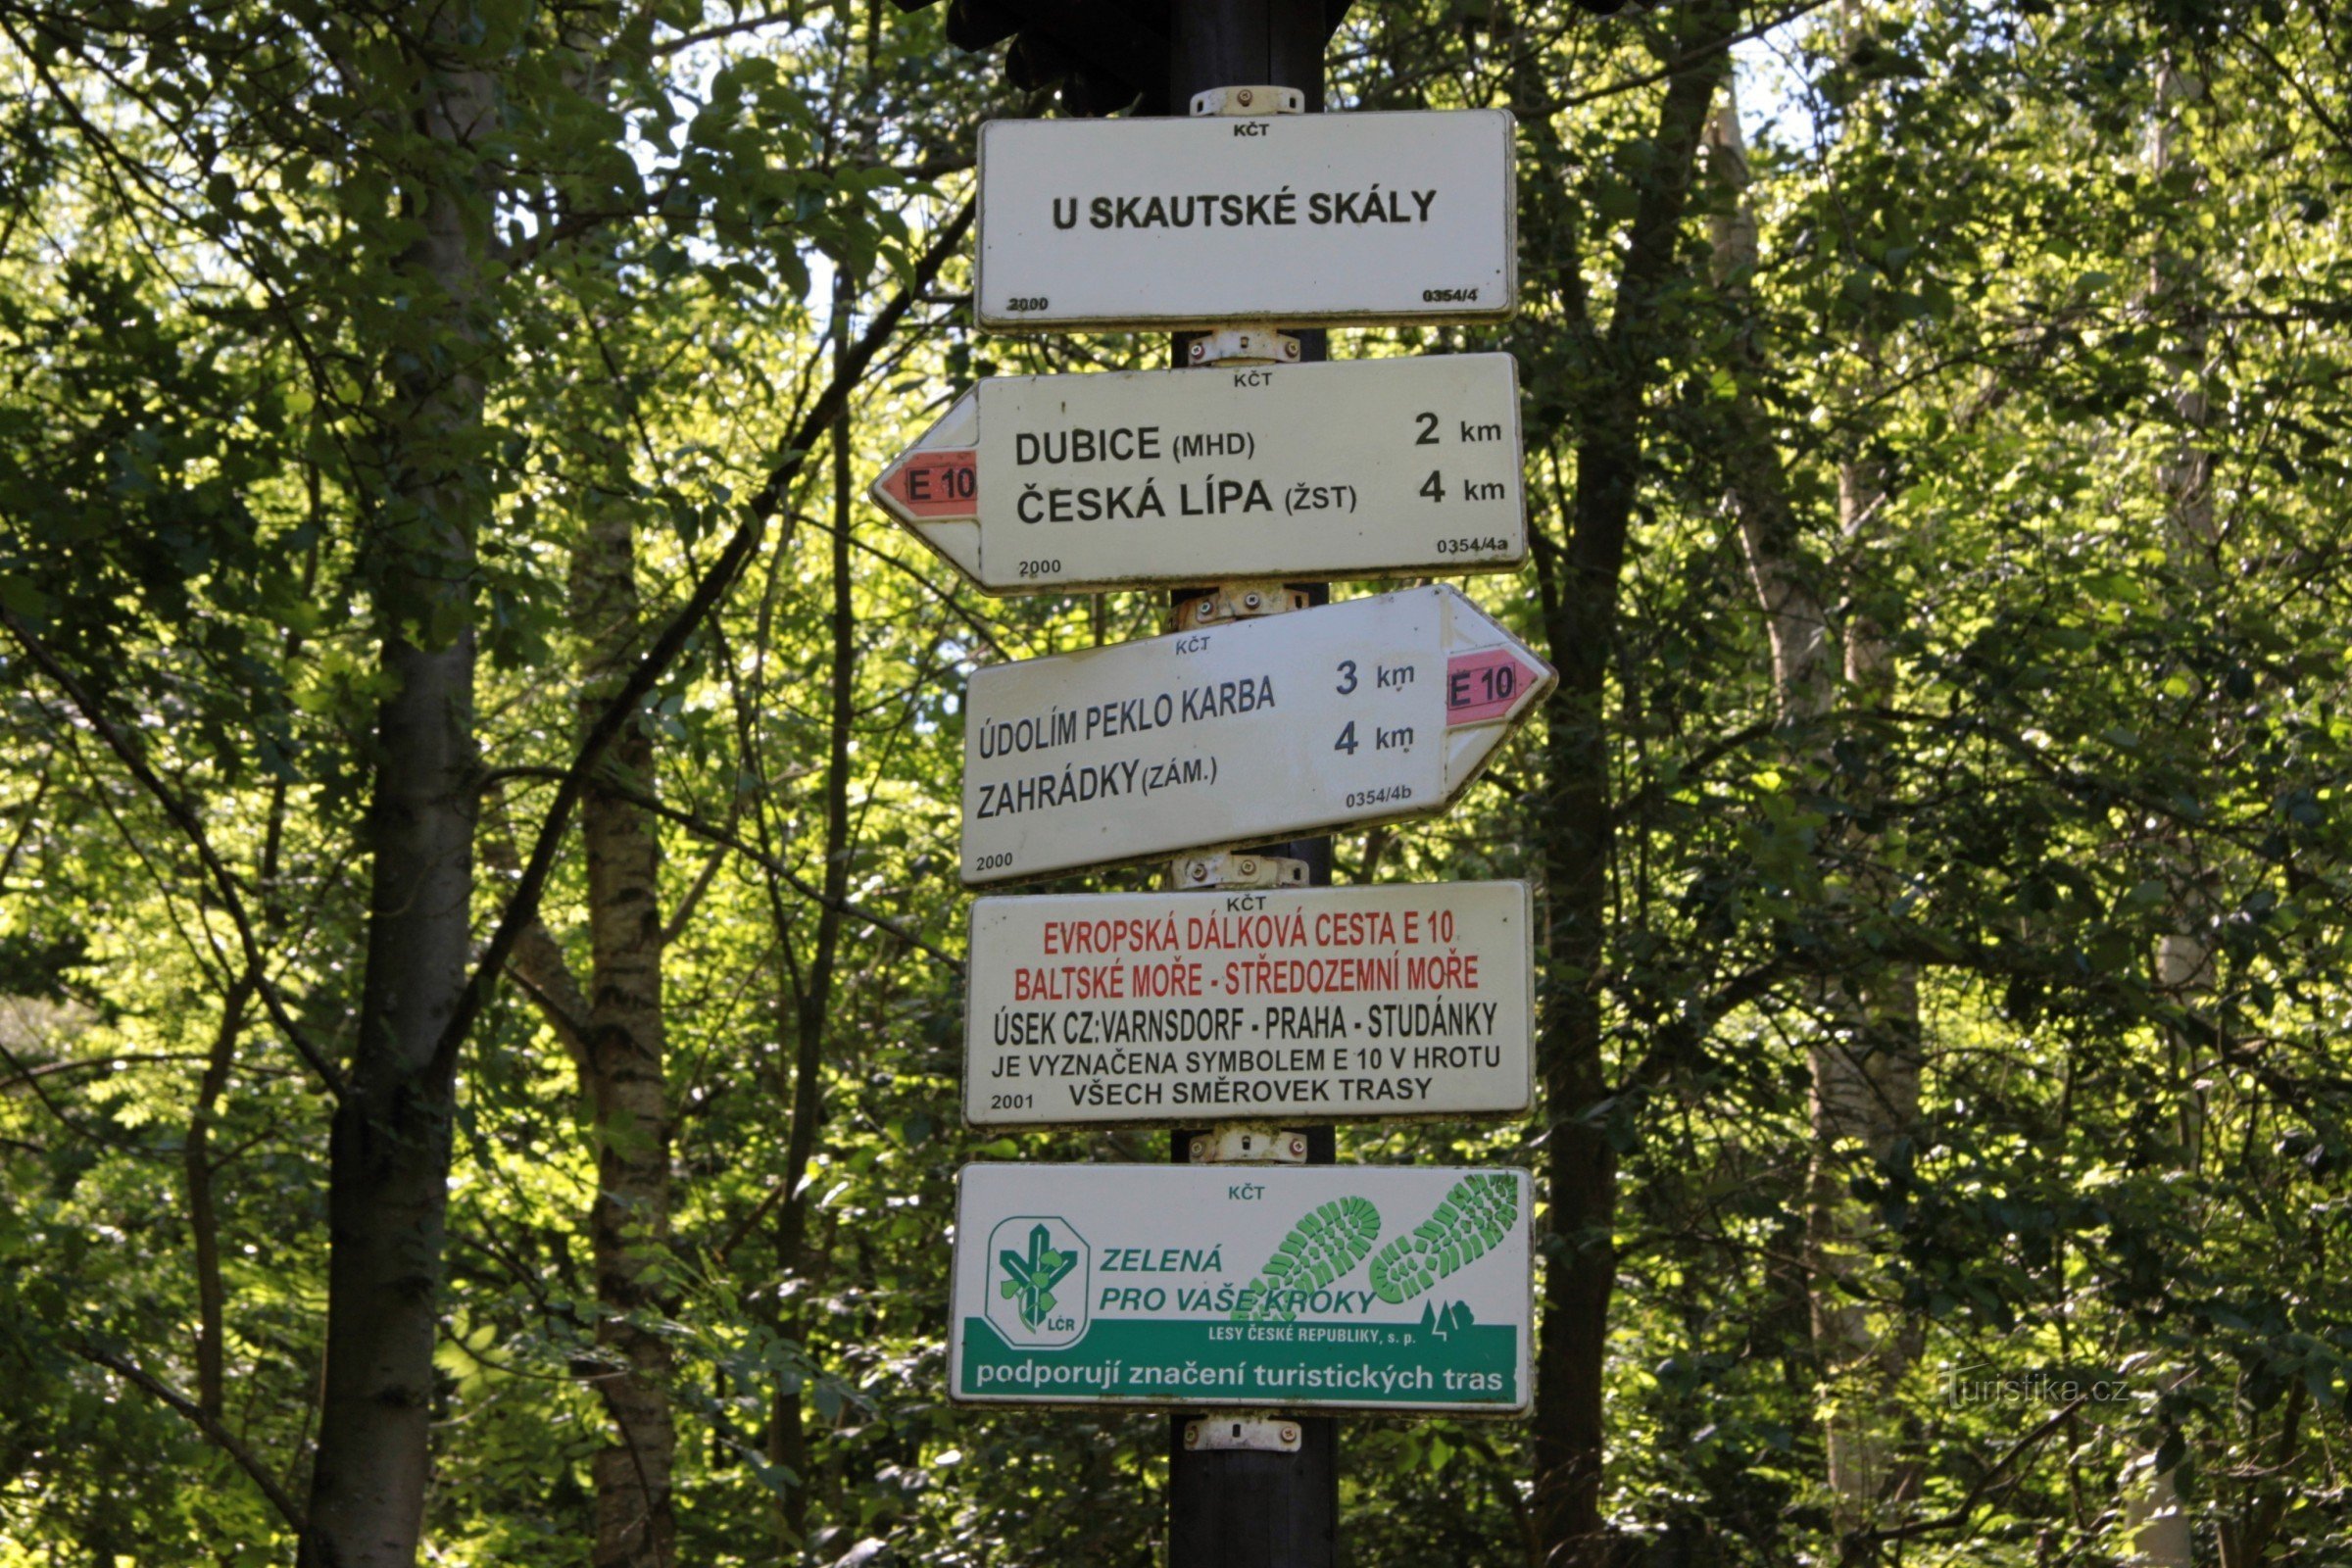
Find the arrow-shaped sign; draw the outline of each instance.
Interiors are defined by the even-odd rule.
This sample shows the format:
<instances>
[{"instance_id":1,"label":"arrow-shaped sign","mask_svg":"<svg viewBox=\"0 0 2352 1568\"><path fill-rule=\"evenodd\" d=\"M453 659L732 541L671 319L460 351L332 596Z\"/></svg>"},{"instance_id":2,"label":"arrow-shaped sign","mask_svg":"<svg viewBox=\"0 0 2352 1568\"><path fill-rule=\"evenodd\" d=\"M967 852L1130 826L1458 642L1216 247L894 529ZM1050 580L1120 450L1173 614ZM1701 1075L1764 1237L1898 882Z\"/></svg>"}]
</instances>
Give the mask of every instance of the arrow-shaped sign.
<instances>
[{"instance_id":1,"label":"arrow-shaped sign","mask_svg":"<svg viewBox=\"0 0 2352 1568\"><path fill-rule=\"evenodd\" d=\"M983 590L1011 593L1266 578L1315 579L1446 574L1505 568L1524 558L1525 524L1515 361L1505 353L1264 367L983 379L877 479L874 497Z\"/></svg>"},{"instance_id":2,"label":"arrow-shaped sign","mask_svg":"<svg viewBox=\"0 0 2352 1568\"><path fill-rule=\"evenodd\" d=\"M967 884L987 884L1441 813L1467 786L1508 733L1554 684L1554 671L1456 590L1441 585L975 671L967 688L961 871Z\"/></svg>"}]
</instances>

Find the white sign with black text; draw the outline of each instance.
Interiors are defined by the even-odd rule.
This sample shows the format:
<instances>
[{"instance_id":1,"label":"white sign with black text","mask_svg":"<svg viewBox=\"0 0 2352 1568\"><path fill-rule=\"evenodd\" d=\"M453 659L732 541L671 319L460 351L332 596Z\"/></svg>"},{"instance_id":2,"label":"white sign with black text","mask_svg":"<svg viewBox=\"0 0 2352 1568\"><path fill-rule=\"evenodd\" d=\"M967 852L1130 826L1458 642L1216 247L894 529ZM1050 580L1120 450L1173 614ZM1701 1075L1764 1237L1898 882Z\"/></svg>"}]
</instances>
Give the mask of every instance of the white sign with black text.
<instances>
[{"instance_id":1,"label":"white sign with black text","mask_svg":"<svg viewBox=\"0 0 2352 1568\"><path fill-rule=\"evenodd\" d=\"M984 378L875 481L874 498L979 587L998 594L1262 578L1309 579L1449 574L1505 568L1523 560L1526 547L1516 367L1507 353L1164 371Z\"/></svg>"},{"instance_id":2,"label":"white sign with black text","mask_svg":"<svg viewBox=\"0 0 2352 1568\"><path fill-rule=\"evenodd\" d=\"M1505 881L1301 889L980 898L971 911L964 1111L969 1125L1186 1124L1248 1118L1289 1125L1324 1120L1517 1115L1531 1104L1532 910L1526 883Z\"/></svg>"},{"instance_id":3,"label":"white sign with black text","mask_svg":"<svg viewBox=\"0 0 2352 1568\"><path fill-rule=\"evenodd\" d=\"M1354 825L1442 813L1555 681L1554 671L1454 588L1439 585L974 671L966 689L961 870L966 884L990 884L1221 847L1259 844Z\"/></svg>"},{"instance_id":4,"label":"white sign with black text","mask_svg":"<svg viewBox=\"0 0 2352 1568\"><path fill-rule=\"evenodd\" d=\"M977 301L978 323L992 329L1200 327L1249 320L1302 325L1502 319L1514 311L1516 289L1513 119L1505 110L1461 110L1241 118L990 121L980 127Z\"/></svg>"}]
</instances>

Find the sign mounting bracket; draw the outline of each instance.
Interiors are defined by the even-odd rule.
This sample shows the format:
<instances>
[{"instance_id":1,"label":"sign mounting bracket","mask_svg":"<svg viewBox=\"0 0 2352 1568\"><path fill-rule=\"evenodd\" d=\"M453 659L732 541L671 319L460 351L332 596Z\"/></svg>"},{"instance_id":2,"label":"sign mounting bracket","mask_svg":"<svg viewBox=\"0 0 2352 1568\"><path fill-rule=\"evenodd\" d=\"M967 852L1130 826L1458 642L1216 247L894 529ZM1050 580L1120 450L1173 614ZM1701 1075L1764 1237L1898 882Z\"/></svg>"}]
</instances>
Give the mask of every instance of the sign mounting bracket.
<instances>
[{"instance_id":1,"label":"sign mounting bracket","mask_svg":"<svg viewBox=\"0 0 2352 1568\"><path fill-rule=\"evenodd\" d=\"M1183 1443L1191 1450L1237 1450L1298 1453L1301 1448L1301 1429L1297 1419L1259 1411L1213 1410L1183 1423ZM1188 1153L1194 1163L1303 1163L1307 1154L1304 1135L1256 1124L1223 1123L1191 1140Z\"/></svg>"},{"instance_id":2,"label":"sign mounting bracket","mask_svg":"<svg viewBox=\"0 0 2352 1568\"><path fill-rule=\"evenodd\" d=\"M1256 1411L1212 1412L1185 1422L1183 1443L1189 1450L1250 1450L1298 1453L1300 1449L1300 1428L1297 1418L1283 1418Z\"/></svg>"},{"instance_id":3,"label":"sign mounting bracket","mask_svg":"<svg viewBox=\"0 0 2352 1568\"><path fill-rule=\"evenodd\" d=\"M1187 600L1175 614L1176 630L1261 617L1308 608L1308 593L1279 581L1248 581L1218 584L1198 598Z\"/></svg>"},{"instance_id":4,"label":"sign mounting bracket","mask_svg":"<svg viewBox=\"0 0 2352 1568\"><path fill-rule=\"evenodd\" d=\"M1253 1122L1220 1122L1191 1139L1187 1152L1191 1162L1207 1164L1306 1163L1308 1143L1303 1133ZM1181 858L1170 865L1171 878L1179 888L1269 888L1306 884L1307 862L1295 858L1228 852ZM1297 1423L1280 1423L1228 1413L1187 1423L1186 1445L1212 1448L1298 1450Z\"/></svg>"},{"instance_id":5,"label":"sign mounting bracket","mask_svg":"<svg viewBox=\"0 0 2352 1568\"><path fill-rule=\"evenodd\" d=\"M1194 118L1242 118L1304 114L1305 96L1301 89L1261 84L1251 84L1208 89L1194 95L1190 102Z\"/></svg>"},{"instance_id":6,"label":"sign mounting bracket","mask_svg":"<svg viewBox=\"0 0 2352 1568\"><path fill-rule=\"evenodd\" d=\"M1193 1163L1260 1163L1304 1164L1307 1156L1305 1135L1255 1123L1218 1123L1206 1133L1191 1138L1188 1153Z\"/></svg>"},{"instance_id":7,"label":"sign mounting bracket","mask_svg":"<svg viewBox=\"0 0 2352 1568\"><path fill-rule=\"evenodd\" d=\"M1170 863L1170 879L1175 891L1302 888L1308 885L1307 861L1290 857L1233 852L1218 852L1178 858Z\"/></svg>"},{"instance_id":8,"label":"sign mounting bracket","mask_svg":"<svg viewBox=\"0 0 2352 1568\"><path fill-rule=\"evenodd\" d=\"M1298 363L1302 352L1298 339L1271 325L1255 324L1223 327L1194 338L1187 347L1187 364L1194 366ZM1194 95L1191 109L1195 118L1254 118L1303 114L1304 94L1299 89L1258 84L1214 88Z\"/></svg>"},{"instance_id":9,"label":"sign mounting bracket","mask_svg":"<svg viewBox=\"0 0 2352 1568\"><path fill-rule=\"evenodd\" d=\"M1186 352L1188 367L1233 366L1238 367L1298 363L1302 352L1299 338L1269 325L1253 324L1216 328L1192 338Z\"/></svg>"}]
</instances>

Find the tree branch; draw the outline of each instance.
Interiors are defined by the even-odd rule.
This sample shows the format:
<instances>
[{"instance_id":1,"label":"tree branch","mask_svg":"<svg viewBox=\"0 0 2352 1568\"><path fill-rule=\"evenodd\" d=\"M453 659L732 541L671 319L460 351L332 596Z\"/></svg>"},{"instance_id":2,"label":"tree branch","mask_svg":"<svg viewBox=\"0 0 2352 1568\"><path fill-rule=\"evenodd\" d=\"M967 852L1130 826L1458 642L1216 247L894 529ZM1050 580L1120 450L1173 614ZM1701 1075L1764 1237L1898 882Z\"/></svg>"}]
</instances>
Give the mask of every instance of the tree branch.
<instances>
[{"instance_id":1,"label":"tree branch","mask_svg":"<svg viewBox=\"0 0 2352 1568\"><path fill-rule=\"evenodd\" d=\"M1723 49L1759 38L1831 4L1834 0L1803 0L1786 12L1723 37L1720 42L1708 42L1671 58L1656 69L1549 102L1523 108L1522 113L1540 112L1553 114L1661 82Z\"/></svg>"},{"instance_id":2,"label":"tree branch","mask_svg":"<svg viewBox=\"0 0 2352 1568\"><path fill-rule=\"evenodd\" d=\"M431 1070L438 1078L453 1074L458 1054L524 930L534 917L565 828L606 750L683 652L696 627L716 609L759 545L816 438L832 423L866 368L923 290L960 247L976 209L968 201L936 236L898 294L877 313L859 339L840 361L831 379L797 424L761 489L750 501L747 514L680 610L662 629L616 695L601 710L564 773L514 891L436 1046Z\"/></svg>"},{"instance_id":3,"label":"tree branch","mask_svg":"<svg viewBox=\"0 0 2352 1568\"><path fill-rule=\"evenodd\" d=\"M166 784L79 681L68 671L15 612L0 607L0 618L37 668L57 684L77 711L188 840L208 873L217 895L236 933L247 970L273 1022L339 1100L345 1091L340 1074L293 1019L274 984L269 979L260 944L233 876L214 849L193 810Z\"/></svg>"},{"instance_id":4,"label":"tree branch","mask_svg":"<svg viewBox=\"0 0 2352 1568\"><path fill-rule=\"evenodd\" d=\"M298 1537L306 1528L305 1512L263 1465L250 1448L193 1401L122 1357L85 1343L69 1343L65 1348L82 1359L118 1375L186 1418L245 1473Z\"/></svg>"},{"instance_id":5,"label":"tree branch","mask_svg":"<svg viewBox=\"0 0 2352 1568\"><path fill-rule=\"evenodd\" d=\"M1865 1538L1873 1542L1900 1541L1964 1524L1985 1493L2023 1453L2044 1441L2088 1400L2086 1395L2070 1401L2039 1426L2019 1439L1989 1469L1980 1476L1958 1505L1945 1515L1891 1528L1870 1530Z\"/></svg>"},{"instance_id":6,"label":"tree branch","mask_svg":"<svg viewBox=\"0 0 2352 1568\"><path fill-rule=\"evenodd\" d=\"M505 971L538 1007L586 1084L589 1068L588 1023L591 1007L558 943L543 920L534 913L518 937ZM496 828L487 835L483 858L493 869L512 875L520 864L505 823L502 801Z\"/></svg>"},{"instance_id":7,"label":"tree branch","mask_svg":"<svg viewBox=\"0 0 2352 1568\"><path fill-rule=\"evenodd\" d=\"M903 923L847 899L833 900L735 830L709 821L682 808L611 780L599 780L599 787L612 796L668 820L709 843L735 852L792 887L795 892L823 907L829 907L881 931L929 956L960 977L965 971L965 962L928 942ZM498 776L561 780L565 772L553 768L518 766L499 770Z\"/></svg>"},{"instance_id":8,"label":"tree branch","mask_svg":"<svg viewBox=\"0 0 2352 1568\"><path fill-rule=\"evenodd\" d=\"M609 224L638 221L660 216L671 195L680 187L680 177L674 175L648 193L642 203L614 208L579 208L566 211L527 236L498 248L497 255L511 270L521 270L537 264L561 246L592 234ZM858 172L885 171L911 182L927 182L973 169L975 160L968 155L948 155L904 165L888 163L849 166ZM808 174L839 173L842 168L799 170Z\"/></svg>"}]
</instances>

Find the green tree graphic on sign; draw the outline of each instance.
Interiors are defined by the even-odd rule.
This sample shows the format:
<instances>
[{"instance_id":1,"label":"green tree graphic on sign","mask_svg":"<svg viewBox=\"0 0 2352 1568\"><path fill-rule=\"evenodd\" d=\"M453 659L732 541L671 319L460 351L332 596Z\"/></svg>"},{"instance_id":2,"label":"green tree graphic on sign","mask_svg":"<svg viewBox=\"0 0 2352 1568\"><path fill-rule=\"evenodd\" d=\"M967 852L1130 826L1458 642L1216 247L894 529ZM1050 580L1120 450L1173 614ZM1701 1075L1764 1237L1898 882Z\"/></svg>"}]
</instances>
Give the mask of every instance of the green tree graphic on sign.
<instances>
[{"instance_id":1,"label":"green tree graphic on sign","mask_svg":"<svg viewBox=\"0 0 2352 1568\"><path fill-rule=\"evenodd\" d=\"M999 1287L1004 1298L1019 1297L1018 1315L1024 1327L1033 1330L1039 1329L1056 1301L1051 1288L1067 1276L1076 1263L1075 1253L1063 1253L1052 1248L1047 1227L1040 1223L1030 1231L1027 1257L1008 1249L1000 1252L1000 1261L1009 1277Z\"/></svg>"}]
</instances>

